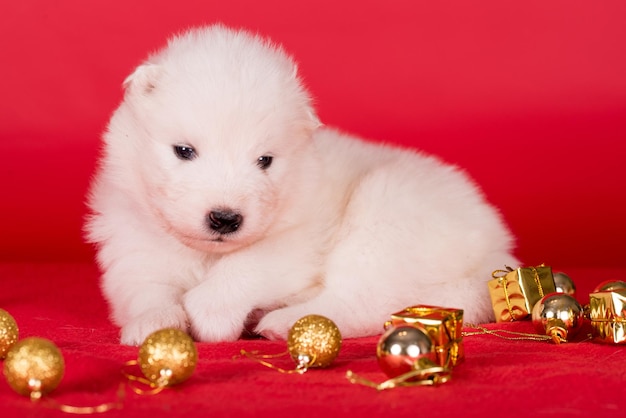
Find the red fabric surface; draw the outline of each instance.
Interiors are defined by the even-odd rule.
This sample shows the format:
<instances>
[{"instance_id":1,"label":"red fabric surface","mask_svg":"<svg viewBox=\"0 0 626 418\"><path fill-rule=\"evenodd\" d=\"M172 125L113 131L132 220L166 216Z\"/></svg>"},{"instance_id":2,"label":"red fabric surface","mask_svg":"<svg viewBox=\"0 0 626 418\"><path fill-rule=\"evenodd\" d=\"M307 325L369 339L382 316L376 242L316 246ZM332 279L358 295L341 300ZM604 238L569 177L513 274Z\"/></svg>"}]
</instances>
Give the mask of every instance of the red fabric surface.
<instances>
[{"instance_id":1,"label":"red fabric surface","mask_svg":"<svg viewBox=\"0 0 626 418\"><path fill-rule=\"evenodd\" d=\"M122 95L121 81L150 51L162 45L170 34L194 25L218 22L255 29L281 43L296 57L324 122L372 139L419 148L465 168L480 183L489 199L499 206L518 239L518 256L529 265L545 263L570 274L578 286L581 303L600 280L626 278L623 244L625 239L626 127L626 3L618 0L595 3L568 0L519 2L409 1L380 2L321 0L222 1L27 0L6 2L0 8L0 306L17 318L22 337L39 336L54 340L66 358L66 376L49 398L68 405L91 406L115 400L124 363L137 357L137 348L118 345L118 330L108 321L107 308L98 289L98 273L93 263L93 250L83 242L84 196L95 165L101 132ZM220 344L198 344L200 363L190 381L154 396L137 396L127 388L123 409L106 412L108 416L347 416L506 416L622 416L626 403L620 393L626 379L625 347L583 342L560 345L528 341L507 341L486 335L466 337L466 362L455 370L451 381L437 388L403 388L381 393L351 384L344 378L347 369L378 382L385 378L375 362L376 338L346 340L333 368L286 376L246 359L232 359L242 349L272 353L283 352L285 343L260 340ZM2 417L66 416L18 395L0 378L0 408ZM529 321L487 326L532 333ZM289 368L289 359L276 362Z\"/></svg>"},{"instance_id":2,"label":"red fabric surface","mask_svg":"<svg viewBox=\"0 0 626 418\"><path fill-rule=\"evenodd\" d=\"M386 378L377 365L375 354L378 337L345 340L339 355L330 368L310 370L302 375L285 375L245 358L235 358L241 349L269 354L286 351L286 343L261 340L242 340L231 343L198 343L199 361L196 371L186 382L153 396L134 394L127 385L121 409L107 412L105 417L186 416L231 417L237 416L308 417L331 416L494 416L586 416L611 417L623 416L626 405L622 388L626 379L626 347L583 341L589 328L584 328L573 341L559 346L547 342L509 341L487 335L465 336L465 362L454 369L451 381L438 387L399 388L383 392L350 383L344 375L349 370L379 383ZM127 382L121 373L127 360L137 359L138 349L117 344L118 330L107 321L107 309L97 287L98 271L90 264L1 264L0 269L4 289L0 296L0 305L14 316L20 328L21 337L38 336L51 339L60 347L66 361L66 373L59 387L47 396L59 403L76 406L93 406L117 400L119 384ZM12 391L3 379L0 383L0 403L3 417L68 416L41 403L36 404ZM599 281L625 276L626 270L571 269L567 271L577 284L580 302L588 301L588 293ZM535 333L529 321L490 325L489 328ZM286 357L272 362L287 369L294 363Z\"/></svg>"}]
</instances>

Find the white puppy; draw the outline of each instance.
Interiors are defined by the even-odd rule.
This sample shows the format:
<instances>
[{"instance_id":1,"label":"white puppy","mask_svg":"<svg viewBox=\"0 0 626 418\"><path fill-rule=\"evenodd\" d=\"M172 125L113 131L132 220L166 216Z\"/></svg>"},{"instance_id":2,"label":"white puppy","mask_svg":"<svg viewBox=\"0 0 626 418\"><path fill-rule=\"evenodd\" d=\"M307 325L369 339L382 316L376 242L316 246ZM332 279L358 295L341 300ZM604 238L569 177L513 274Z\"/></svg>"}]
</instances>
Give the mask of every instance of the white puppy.
<instances>
[{"instance_id":1,"label":"white puppy","mask_svg":"<svg viewBox=\"0 0 626 418\"><path fill-rule=\"evenodd\" d=\"M512 238L497 211L488 204L473 182L461 170L418 152L368 143L320 125L291 58L275 45L245 32L213 26L190 31L172 39L165 49L153 55L125 81L125 98L113 115L104 138L104 154L90 194L91 215L87 224L89 240L98 244L98 260L104 272L102 285L116 323L121 326L121 343L139 345L149 333L168 326L188 330L200 341L237 340L252 312L264 313L255 331L270 338L284 338L295 321L308 314L321 314L335 321L345 338L378 334L390 314L413 304L430 304L464 309L466 321L485 322L493 315L486 284L492 270L506 265L519 265L511 254Z\"/></svg>"}]
</instances>

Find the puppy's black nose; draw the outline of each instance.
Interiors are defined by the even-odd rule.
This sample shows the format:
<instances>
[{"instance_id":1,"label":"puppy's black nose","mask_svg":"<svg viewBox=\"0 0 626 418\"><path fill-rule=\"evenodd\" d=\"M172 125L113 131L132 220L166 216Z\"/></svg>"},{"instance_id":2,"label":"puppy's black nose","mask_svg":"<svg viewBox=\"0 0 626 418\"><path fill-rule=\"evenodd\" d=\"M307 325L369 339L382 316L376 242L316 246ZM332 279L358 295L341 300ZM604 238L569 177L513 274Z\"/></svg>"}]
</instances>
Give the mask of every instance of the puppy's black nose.
<instances>
[{"instance_id":1,"label":"puppy's black nose","mask_svg":"<svg viewBox=\"0 0 626 418\"><path fill-rule=\"evenodd\" d=\"M210 229L221 234L226 234L234 232L240 227L243 220L243 216L236 212L228 209L223 209L219 210L210 211L206 217L206 222Z\"/></svg>"}]
</instances>

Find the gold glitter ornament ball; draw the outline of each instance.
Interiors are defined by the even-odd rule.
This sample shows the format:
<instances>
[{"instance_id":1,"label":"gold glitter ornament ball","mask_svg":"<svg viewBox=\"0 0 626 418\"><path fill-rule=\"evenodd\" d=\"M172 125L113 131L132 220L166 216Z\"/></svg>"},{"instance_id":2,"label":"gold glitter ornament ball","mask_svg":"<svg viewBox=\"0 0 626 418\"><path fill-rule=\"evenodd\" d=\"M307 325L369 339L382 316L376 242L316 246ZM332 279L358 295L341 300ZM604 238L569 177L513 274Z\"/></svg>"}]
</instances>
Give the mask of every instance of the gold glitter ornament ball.
<instances>
[{"instance_id":1,"label":"gold glitter ornament ball","mask_svg":"<svg viewBox=\"0 0 626 418\"><path fill-rule=\"evenodd\" d=\"M4 364L4 374L9 385L17 392L22 395L29 396L33 399L37 399L56 388L61 381L64 373L64 362L62 354L56 345L47 339L35 337L29 337L18 342L8 351Z\"/></svg>"},{"instance_id":2,"label":"gold glitter ornament ball","mask_svg":"<svg viewBox=\"0 0 626 418\"><path fill-rule=\"evenodd\" d=\"M151 382L158 386L170 386L187 380L193 373L196 367L198 358L197 350L194 342L189 335L180 330L167 328L153 333L148 336L140 347L139 352L138 363L144 376Z\"/></svg>"},{"instance_id":3,"label":"gold glitter ornament ball","mask_svg":"<svg viewBox=\"0 0 626 418\"><path fill-rule=\"evenodd\" d=\"M299 368L319 367L321 368L329 366L336 358L341 347L342 341L342 336L337 326L332 320L320 315L308 315L295 322L288 334L287 343L289 352L293 360L297 363Z\"/></svg>"},{"instance_id":4,"label":"gold glitter ornament ball","mask_svg":"<svg viewBox=\"0 0 626 418\"><path fill-rule=\"evenodd\" d=\"M18 341L19 335L19 330L16 322L12 316L6 311L0 308L0 359L4 359L7 353L12 346Z\"/></svg>"}]
</instances>

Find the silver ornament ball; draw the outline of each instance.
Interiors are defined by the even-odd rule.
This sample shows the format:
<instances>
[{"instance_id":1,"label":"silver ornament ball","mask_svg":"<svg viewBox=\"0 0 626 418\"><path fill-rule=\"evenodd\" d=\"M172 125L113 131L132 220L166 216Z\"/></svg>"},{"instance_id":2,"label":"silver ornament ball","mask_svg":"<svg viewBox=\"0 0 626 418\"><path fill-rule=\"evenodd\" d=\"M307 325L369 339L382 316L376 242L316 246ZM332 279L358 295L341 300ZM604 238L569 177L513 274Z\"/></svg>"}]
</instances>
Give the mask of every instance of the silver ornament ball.
<instances>
[{"instance_id":1,"label":"silver ornament ball","mask_svg":"<svg viewBox=\"0 0 626 418\"><path fill-rule=\"evenodd\" d=\"M563 293L567 294L571 296L575 296L576 290L575 284L571 278L566 274L562 272L558 272L553 274L556 292Z\"/></svg>"},{"instance_id":2,"label":"silver ornament ball","mask_svg":"<svg viewBox=\"0 0 626 418\"><path fill-rule=\"evenodd\" d=\"M546 335L551 336L555 343L565 342L577 333L583 325L584 313L583 308L573 296L567 294L554 292L545 296L532 308L532 321L537 331Z\"/></svg>"},{"instance_id":3,"label":"silver ornament ball","mask_svg":"<svg viewBox=\"0 0 626 418\"><path fill-rule=\"evenodd\" d=\"M410 325L403 325L389 328L381 337L377 346L377 356L379 365L382 371L388 376L393 378L414 370L425 367L429 367L435 364L437 359L432 340L426 332L416 326Z\"/></svg>"}]
</instances>

